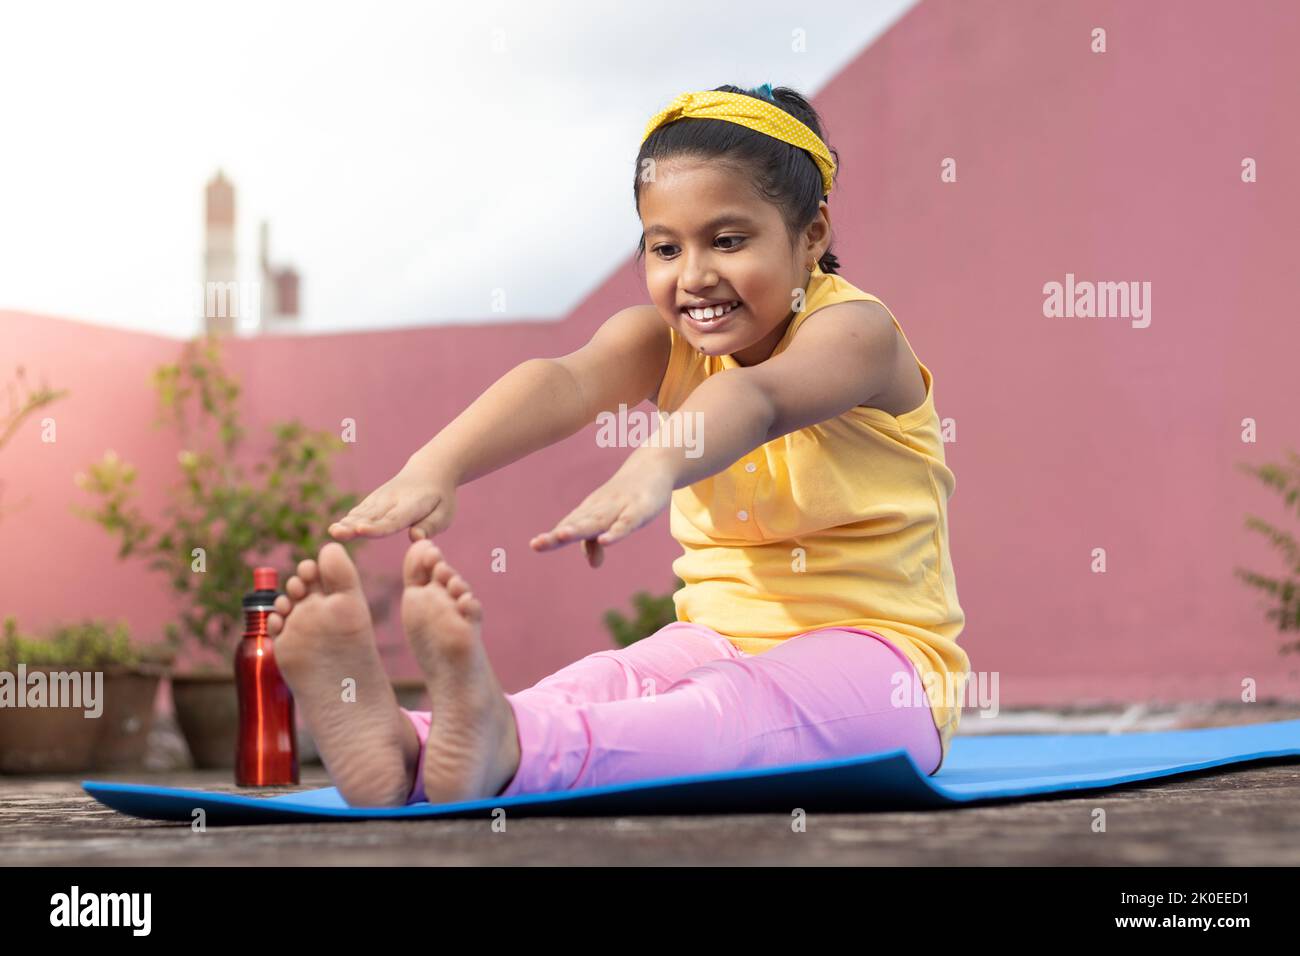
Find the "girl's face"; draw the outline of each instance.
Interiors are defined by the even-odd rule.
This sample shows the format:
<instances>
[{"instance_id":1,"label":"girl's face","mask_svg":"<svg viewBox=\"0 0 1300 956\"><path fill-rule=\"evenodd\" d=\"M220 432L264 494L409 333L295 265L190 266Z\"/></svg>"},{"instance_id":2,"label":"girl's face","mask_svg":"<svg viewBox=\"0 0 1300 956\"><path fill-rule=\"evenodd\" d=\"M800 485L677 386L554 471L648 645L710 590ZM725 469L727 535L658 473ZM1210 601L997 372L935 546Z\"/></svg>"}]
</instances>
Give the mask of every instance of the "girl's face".
<instances>
[{"instance_id":1,"label":"girl's face","mask_svg":"<svg viewBox=\"0 0 1300 956\"><path fill-rule=\"evenodd\" d=\"M756 365L769 357L792 319L795 290L806 288L810 276L809 263L819 260L829 244L830 227L826 202L793 247L777 207L761 198L731 169L712 163L682 158L658 162L654 182L642 183L638 210L645 230L647 290L663 318L698 351L707 355L729 354L742 366ZM738 301L741 305L719 318L699 322L682 310L697 302L730 303Z\"/></svg>"}]
</instances>

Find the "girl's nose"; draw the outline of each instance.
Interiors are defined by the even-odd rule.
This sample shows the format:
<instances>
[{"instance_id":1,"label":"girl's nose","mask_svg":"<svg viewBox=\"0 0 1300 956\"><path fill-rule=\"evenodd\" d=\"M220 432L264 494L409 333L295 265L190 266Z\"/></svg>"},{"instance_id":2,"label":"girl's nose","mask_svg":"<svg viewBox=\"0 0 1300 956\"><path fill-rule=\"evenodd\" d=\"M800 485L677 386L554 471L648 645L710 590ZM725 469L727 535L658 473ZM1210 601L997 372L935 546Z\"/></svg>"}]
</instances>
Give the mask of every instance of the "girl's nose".
<instances>
[{"instance_id":1,"label":"girl's nose","mask_svg":"<svg viewBox=\"0 0 1300 956\"><path fill-rule=\"evenodd\" d=\"M706 291L717 284L717 277L714 271L707 262L698 260L687 265L682 275L684 290L687 294L700 298L707 298Z\"/></svg>"}]
</instances>

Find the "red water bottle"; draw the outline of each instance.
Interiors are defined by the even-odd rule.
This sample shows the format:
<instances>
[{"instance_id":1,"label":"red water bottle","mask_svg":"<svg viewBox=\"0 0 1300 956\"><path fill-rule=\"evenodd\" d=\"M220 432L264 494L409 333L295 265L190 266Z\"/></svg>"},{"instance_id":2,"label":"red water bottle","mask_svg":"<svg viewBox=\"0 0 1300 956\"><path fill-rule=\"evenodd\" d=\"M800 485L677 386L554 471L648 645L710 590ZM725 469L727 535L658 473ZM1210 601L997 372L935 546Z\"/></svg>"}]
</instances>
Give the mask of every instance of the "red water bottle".
<instances>
[{"instance_id":1,"label":"red water bottle","mask_svg":"<svg viewBox=\"0 0 1300 956\"><path fill-rule=\"evenodd\" d=\"M243 597L245 628L234 659L239 709L239 731L236 755L236 783L240 786L270 786L299 783L299 774L296 743L294 701L290 690L281 675L273 654L273 640L267 632L267 620L278 592L278 575L274 568L260 567L254 570L254 589Z\"/></svg>"}]
</instances>

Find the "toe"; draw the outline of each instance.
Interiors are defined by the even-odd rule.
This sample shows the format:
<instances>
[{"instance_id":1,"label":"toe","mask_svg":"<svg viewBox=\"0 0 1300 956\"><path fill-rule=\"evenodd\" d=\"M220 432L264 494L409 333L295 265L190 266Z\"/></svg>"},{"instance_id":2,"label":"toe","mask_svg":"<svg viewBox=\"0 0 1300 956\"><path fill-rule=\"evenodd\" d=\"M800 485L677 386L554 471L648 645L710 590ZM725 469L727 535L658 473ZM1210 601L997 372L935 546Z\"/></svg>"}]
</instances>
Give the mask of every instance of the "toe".
<instances>
[{"instance_id":1,"label":"toe","mask_svg":"<svg viewBox=\"0 0 1300 956\"><path fill-rule=\"evenodd\" d=\"M283 627L284 619L279 613L273 612L268 615L266 625L268 634L273 637L279 634Z\"/></svg>"},{"instance_id":2,"label":"toe","mask_svg":"<svg viewBox=\"0 0 1300 956\"><path fill-rule=\"evenodd\" d=\"M422 539L411 544L406 553L403 565L403 576L404 584L409 587L415 587L427 585L430 579L430 553L434 547L429 539Z\"/></svg>"},{"instance_id":3,"label":"toe","mask_svg":"<svg viewBox=\"0 0 1300 956\"><path fill-rule=\"evenodd\" d=\"M329 542L321 550L319 557L319 568L322 583L327 594L361 589L361 582L356 568L343 545L338 542Z\"/></svg>"},{"instance_id":4,"label":"toe","mask_svg":"<svg viewBox=\"0 0 1300 956\"><path fill-rule=\"evenodd\" d=\"M470 590L468 583L464 578L457 573L452 576L448 582L447 587L448 593L454 598L459 598Z\"/></svg>"},{"instance_id":5,"label":"toe","mask_svg":"<svg viewBox=\"0 0 1300 956\"><path fill-rule=\"evenodd\" d=\"M290 599L295 601L300 600L306 596L307 592L307 586L301 578L295 575L289 578L285 585L285 592Z\"/></svg>"},{"instance_id":6,"label":"toe","mask_svg":"<svg viewBox=\"0 0 1300 956\"><path fill-rule=\"evenodd\" d=\"M276 597L273 603L274 610L281 616L287 616L292 608L292 602L287 595L281 594Z\"/></svg>"},{"instance_id":7,"label":"toe","mask_svg":"<svg viewBox=\"0 0 1300 956\"><path fill-rule=\"evenodd\" d=\"M470 592L466 592L457 601L457 607L466 619L475 622L481 621L482 617L482 607L479 601Z\"/></svg>"},{"instance_id":8,"label":"toe","mask_svg":"<svg viewBox=\"0 0 1300 956\"><path fill-rule=\"evenodd\" d=\"M433 572L433 579L437 581L442 586L446 587L450 580L456 573L454 568L444 561L439 561L435 566Z\"/></svg>"},{"instance_id":9,"label":"toe","mask_svg":"<svg viewBox=\"0 0 1300 956\"><path fill-rule=\"evenodd\" d=\"M300 561L297 569L298 575L304 584L309 586L317 582L319 575L319 570L316 563L313 559L308 558Z\"/></svg>"}]
</instances>

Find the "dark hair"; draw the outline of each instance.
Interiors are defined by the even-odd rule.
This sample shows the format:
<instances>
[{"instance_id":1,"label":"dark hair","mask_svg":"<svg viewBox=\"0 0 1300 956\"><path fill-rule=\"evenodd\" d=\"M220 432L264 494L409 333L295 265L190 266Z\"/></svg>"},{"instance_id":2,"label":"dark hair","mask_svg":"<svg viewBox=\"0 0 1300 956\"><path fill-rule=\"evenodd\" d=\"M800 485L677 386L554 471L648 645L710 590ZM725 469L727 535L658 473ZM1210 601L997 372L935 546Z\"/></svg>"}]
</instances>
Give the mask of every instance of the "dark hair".
<instances>
[{"instance_id":1,"label":"dark hair","mask_svg":"<svg viewBox=\"0 0 1300 956\"><path fill-rule=\"evenodd\" d=\"M694 118L681 118L659 127L644 141L637 156L633 195L639 211L641 171L647 158L658 162L678 155L721 159L747 176L757 192L778 207L792 242L817 214L820 201L827 198L820 169L809 152L768 135L725 120ZM764 86L752 91L725 84L714 89L765 99L798 119L825 141L819 115L799 92L786 87ZM825 273L835 274L840 264L829 246L818 262ZM637 258L645 256L644 235L638 243ZM828 146L839 170L838 153Z\"/></svg>"}]
</instances>

